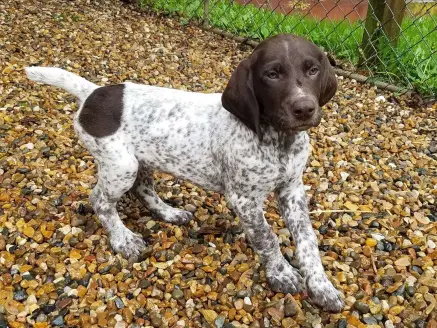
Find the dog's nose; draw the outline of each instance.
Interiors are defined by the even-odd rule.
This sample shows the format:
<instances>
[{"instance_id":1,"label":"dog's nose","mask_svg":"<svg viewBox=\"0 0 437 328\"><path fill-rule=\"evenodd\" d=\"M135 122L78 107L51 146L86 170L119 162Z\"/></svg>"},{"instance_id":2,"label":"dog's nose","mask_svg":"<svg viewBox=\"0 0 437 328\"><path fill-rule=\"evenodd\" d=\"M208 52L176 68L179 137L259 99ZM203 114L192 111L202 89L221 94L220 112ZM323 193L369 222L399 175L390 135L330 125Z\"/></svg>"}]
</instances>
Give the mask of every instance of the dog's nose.
<instances>
[{"instance_id":1,"label":"dog's nose","mask_svg":"<svg viewBox=\"0 0 437 328\"><path fill-rule=\"evenodd\" d=\"M310 119L313 115L316 109L316 105L313 101L309 100L301 100L296 102L295 102L292 107L292 113L295 117L296 119L304 121Z\"/></svg>"}]
</instances>

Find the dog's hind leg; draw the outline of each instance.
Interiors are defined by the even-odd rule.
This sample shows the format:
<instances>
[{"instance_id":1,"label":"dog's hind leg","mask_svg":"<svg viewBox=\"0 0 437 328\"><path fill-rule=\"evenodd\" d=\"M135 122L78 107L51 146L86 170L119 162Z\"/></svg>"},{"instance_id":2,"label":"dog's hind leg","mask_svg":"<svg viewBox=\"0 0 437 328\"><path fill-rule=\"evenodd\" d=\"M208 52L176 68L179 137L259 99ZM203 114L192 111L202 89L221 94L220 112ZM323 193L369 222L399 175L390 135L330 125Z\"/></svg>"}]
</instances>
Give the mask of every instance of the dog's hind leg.
<instances>
[{"instance_id":1,"label":"dog's hind leg","mask_svg":"<svg viewBox=\"0 0 437 328\"><path fill-rule=\"evenodd\" d=\"M111 148L111 152L100 153L101 160L98 159L99 164L98 181L92 192L90 199L92 206L104 228L109 234L110 243L115 252L121 253L126 258L136 259L147 245L142 238L142 237L132 232L124 225L117 212L116 207L117 202L125 192L129 191L136 179L138 168L138 163L135 157L122 147L114 147L119 149Z\"/></svg>"},{"instance_id":2,"label":"dog's hind leg","mask_svg":"<svg viewBox=\"0 0 437 328\"><path fill-rule=\"evenodd\" d=\"M153 174L153 170L149 169L145 164L140 162L139 172L138 170L137 178L131 191L142 203L143 205L147 207L151 214L166 222L174 224L184 224L188 222L193 218L193 214L191 212L175 208L167 204L160 199L154 188Z\"/></svg>"}]
</instances>

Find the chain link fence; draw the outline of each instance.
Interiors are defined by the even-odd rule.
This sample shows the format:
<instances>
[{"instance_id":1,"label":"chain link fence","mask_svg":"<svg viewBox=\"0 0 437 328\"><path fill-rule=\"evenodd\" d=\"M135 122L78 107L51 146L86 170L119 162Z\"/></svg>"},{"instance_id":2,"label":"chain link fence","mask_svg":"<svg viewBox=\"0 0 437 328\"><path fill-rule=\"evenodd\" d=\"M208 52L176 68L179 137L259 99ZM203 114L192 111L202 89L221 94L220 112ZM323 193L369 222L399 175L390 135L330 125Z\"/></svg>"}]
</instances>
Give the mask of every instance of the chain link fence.
<instances>
[{"instance_id":1,"label":"chain link fence","mask_svg":"<svg viewBox=\"0 0 437 328\"><path fill-rule=\"evenodd\" d=\"M434 100L437 94L437 0L269 0L139 0L142 6L162 13L178 15L187 24L190 20L219 32L226 32L228 36L234 36L243 41L258 41L279 33L291 33L303 36L311 40L324 49L335 61L337 73L352 77L363 82L371 82L379 86L400 93L411 91L429 100Z\"/></svg>"}]
</instances>

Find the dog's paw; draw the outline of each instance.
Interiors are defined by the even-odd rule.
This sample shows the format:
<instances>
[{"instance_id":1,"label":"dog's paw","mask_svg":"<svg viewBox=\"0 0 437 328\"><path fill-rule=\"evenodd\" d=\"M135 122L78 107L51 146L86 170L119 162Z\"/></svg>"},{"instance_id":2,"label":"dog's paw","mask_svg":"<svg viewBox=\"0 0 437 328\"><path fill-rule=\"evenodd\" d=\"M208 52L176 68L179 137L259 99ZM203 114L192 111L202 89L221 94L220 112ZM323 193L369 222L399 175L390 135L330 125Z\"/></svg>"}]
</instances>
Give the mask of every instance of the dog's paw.
<instances>
[{"instance_id":1,"label":"dog's paw","mask_svg":"<svg viewBox=\"0 0 437 328\"><path fill-rule=\"evenodd\" d=\"M178 225L183 225L187 223L193 219L194 217L193 213L192 213L188 211L175 208L169 206L169 207L157 214L164 222L170 223Z\"/></svg>"},{"instance_id":2,"label":"dog's paw","mask_svg":"<svg viewBox=\"0 0 437 328\"><path fill-rule=\"evenodd\" d=\"M325 274L316 274L309 276L306 280L306 286L310 297L313 303L323 308L324 310L332 312L340 312L344 307L344 302L341 293L334 287Z\"/></svg>"},{"instance_id":3,"label":"dog's paw","mask_svg":"<svg viewBox=\"0 0 437 328\"><path fill-rule=\"evenodd\" d=\"M146 243L141 236L134 233L127 229L122 235L117 235L111 236L110 241L111 246L116 253L120 253L124 258L133 261L138 260L141 256L143 252L146 248Z\"/></svg>"},{"instance_id":4,"label":"dog's paw","mask_svg":"<svg viewBox=\"0 0 437 328\"><path fill-rule=\"evenodd\" d=\"M299 293L303 290L302 283L302 278L299 272L294 268L283 258L275 263L269 263L266 269L266 276L270 287L273 291L277 292L295 294Z\"/></svg>"}]
</instances>

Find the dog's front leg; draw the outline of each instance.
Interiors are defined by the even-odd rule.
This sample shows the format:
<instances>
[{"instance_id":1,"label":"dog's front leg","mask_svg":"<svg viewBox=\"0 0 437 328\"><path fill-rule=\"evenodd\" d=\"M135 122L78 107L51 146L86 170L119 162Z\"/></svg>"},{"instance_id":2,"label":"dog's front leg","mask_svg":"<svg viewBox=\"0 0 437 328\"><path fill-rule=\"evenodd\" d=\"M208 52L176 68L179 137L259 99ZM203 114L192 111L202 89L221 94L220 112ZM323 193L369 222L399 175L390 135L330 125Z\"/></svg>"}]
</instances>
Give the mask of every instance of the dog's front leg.
<instances>
[{"instance_id":1,"label":"dog's front leg","mask_svg":"<svg viewBox=\"0 0 437 328\"><path fill-rule=\"evenodd\" d=\"M277 196L281 214L285 221L287 226L291 233L296 246L296 253L300 267L300 271L303 275L311 299L326 310L336 312L341 311L344 305L343 301L339 293L329 280L325 273L321 260L318 248L318 242L309 217L307 206L306 198L302 182L301 181L295 185L291 185L277 189Z\"/></svg>"},{"instance_id":2,"label":"dog's front leg","mask_svg":"<svg viewBox=\"0 0 437 328\"><path fill-rule=\"evenodd\" d=\"M234 210L239 217L246 236L251 246L260 257L266 271L266 275L271 289L277 292L290 293L295 294L301 292L301 277L298 271L291 266L285 259L281 253L277 236L273 233L264 216L263 211L263 197L255 197L247 192L241 192L241 187L237 193L233 190L228 190L227 195L228 200L232 205Z\"/></svg>"}]
</instances>

